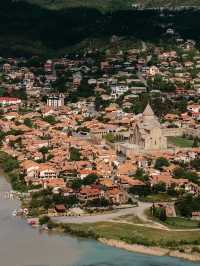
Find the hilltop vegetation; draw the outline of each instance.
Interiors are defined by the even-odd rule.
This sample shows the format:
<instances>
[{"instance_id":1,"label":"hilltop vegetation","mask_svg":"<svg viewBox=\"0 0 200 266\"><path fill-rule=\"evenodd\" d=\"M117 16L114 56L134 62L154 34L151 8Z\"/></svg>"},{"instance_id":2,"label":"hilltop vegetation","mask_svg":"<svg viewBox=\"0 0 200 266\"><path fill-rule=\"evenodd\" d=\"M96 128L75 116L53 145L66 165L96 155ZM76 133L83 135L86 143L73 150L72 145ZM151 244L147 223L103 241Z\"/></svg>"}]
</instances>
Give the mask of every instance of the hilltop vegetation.
<instances>
[{"instance_id":1,"label":"hilltop vegetation","mask_svg":"<svg viewBox=\"0 0 200 266\"><path fill-rule=\"evenodd\" d=\"M102 11L117 10L127 9L130 8L133 1L129 0L83 0L85 1L81 0L25 0L28 2L39 5L43 7L46 7L50 9L58 9L79 7L96 8Z\"/></svg>"},{"instance_id":2,"label":"hilltop vegetation","mask_svg":"<svg viewBox=\"0 0 200 266\"><path fill-rule=\"evenodd\" d=\"M8 0L6 1L0 1L0 55L26 56L36 54L47 54L51 56L52 54L65 53L68 48L78 44L86 40L103 39L110 40L112 35L123 36L129 38L141 39L153 42L158 41L162 38L165 38L165 33L168 25L173 25L180 34L185 38L192 38L198 41L200 38L200 30L197 22L200 18L200 11L184 10L178 12L172 11L165 11L165 16L160 17L160 12L155 10L123 10L104 13L94 8L70 8L62 10L51 10L25 2Z\"/></svg>"},{"instance_id":3,"label":"hilltop vegetation","mask_svg":"<svg viewBox=\"0 0 200 266\"><path fill-rule=\"evenodd\" d=\"M102 11L127 9L131 8L136 5L146 8L152 8L167 7L172 8L179 7L200 6L200 4L199 0L131 0L83 0L30 0L25 0L27 1L34 4L40 5L44 7L47 7L51 9L58 9L76 7L88 7L97 8Z\"/></svg>"}]
</instances>

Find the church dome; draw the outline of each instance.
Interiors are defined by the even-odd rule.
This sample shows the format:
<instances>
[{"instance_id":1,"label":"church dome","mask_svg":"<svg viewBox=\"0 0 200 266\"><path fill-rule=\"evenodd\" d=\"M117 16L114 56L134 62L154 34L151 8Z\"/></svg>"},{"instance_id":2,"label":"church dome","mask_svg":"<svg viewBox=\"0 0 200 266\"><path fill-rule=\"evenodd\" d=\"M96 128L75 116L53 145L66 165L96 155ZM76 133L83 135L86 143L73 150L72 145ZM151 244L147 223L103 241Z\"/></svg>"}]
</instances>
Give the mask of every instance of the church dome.
<instances>
[{"instance_id":1,"label":"church dome","mask_svg":"<svg viewBox=\"0 0 200 266\"><path fill-rule=\"evenodd\" d=\"M148 104L145 109L143 113L144 118L145 117L150 117L148 116L153 117L155 116L153 111L150 105Z\"/></svg>"}]
</instances>

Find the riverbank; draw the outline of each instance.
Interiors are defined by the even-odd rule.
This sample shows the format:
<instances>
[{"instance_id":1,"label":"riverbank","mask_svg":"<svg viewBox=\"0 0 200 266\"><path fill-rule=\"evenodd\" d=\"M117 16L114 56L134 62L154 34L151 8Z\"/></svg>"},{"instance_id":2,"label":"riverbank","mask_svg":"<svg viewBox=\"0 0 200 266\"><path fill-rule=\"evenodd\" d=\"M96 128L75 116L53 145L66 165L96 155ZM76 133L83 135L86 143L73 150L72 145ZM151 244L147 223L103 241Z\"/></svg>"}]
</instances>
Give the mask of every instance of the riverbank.
<instances>
[{"instance_id":1,"label":"riverbank","mask_svg":"<svg viewBox=\"0 0 200 266\"><path fill-rule=\"evenodd\" d=\"M200 231L168 231L160 229L151 228L143 227L132 224L124 224L109 222L101 222L99 223L89 224L85 223L81 224L55 224L56 230L69 234L80 237L96 239L102 243L113 247L122 249L138 253L155 256L167 256L174 257L194 262L200 262Z\"/></svg>"},{"instance_id":2,"label":"riverbank","mask_svg":"<svg viewBox=\"0 0 200 266\"><path fill-rule=\"evenodd\" d=\"M157 256L169 256L178 258L195 262L199 262L200 260L200 254L190 254L181 252L177 250L171 250L166 248L152 247L148 247L143 245L133 244L128 244L122 241L110 239L109 240L107 239L100 238L99 241L104 244L110 246L117 248L123 249L128 251L135 252L148 255Z\"/></svg>"},{"instance_id":3,"label":"riverbank","mask_svg":"<svg viewBox=\"0 0 200 266\"><path fill-rule=\"evenodd\" d=\"M97 240L103 244L117 248L123 249L125 250L143 254L157 256L170 256L187 260L195 262L200 261L200 254L191 254L184 252L185 248L182 244L192 245L190 249L187 246L187 251L190 252L194 246L194 243L197 248L200 248L200 232L180 233L174 236L167 232L161 232L161 230L144 227L140 227L135 225L122 224L109 222L103 222L90 224L85 223L79 224L72 224L50 223L49 231L53 230L58 233L73 235L78 237L82 237L88 239L93 239ZM1 170L1 174L6 178L5 173ZM164 247L170 244L173 248ZM163 239L159 239L159 236L164 236ZM7 181L10 179L7 177ZM179 242L178 244L177 239Z\"/></svg>"}]
</instances>

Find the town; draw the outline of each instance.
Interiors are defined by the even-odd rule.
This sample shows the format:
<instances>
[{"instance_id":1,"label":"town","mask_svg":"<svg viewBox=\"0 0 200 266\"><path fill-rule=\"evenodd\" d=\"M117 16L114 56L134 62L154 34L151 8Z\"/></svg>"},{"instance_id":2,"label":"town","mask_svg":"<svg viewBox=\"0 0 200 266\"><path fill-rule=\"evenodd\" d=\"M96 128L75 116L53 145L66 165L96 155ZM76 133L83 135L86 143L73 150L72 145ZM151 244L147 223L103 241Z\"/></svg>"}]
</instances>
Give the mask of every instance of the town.
<instances>
[{"instance_id":1,"label":"town","mask_svg":"<svg viewBox=\"0 0 200 266\"><path fill-rule=\"evenodd\" d=\"M175 38L173 29L168 29L166 34L174 36L174 44L155 44L136 41L123 46L123 40L116 36L111 37L109 49L88 47L85 51L66 54L63 58L50 59L37 56L30 58L1 58L0 91L0 137L1 145L0 164L9 177L14 191L19 191L24 198L23 203L26 215L30 217L60 217L92 215L137 207L140 208L140 201L150 202L152 217L163 222L171 221L194 221L195 226L199 227L200 214L200 53L194 40L185 40L179 37Z\"/></svg>"}]
</instances>

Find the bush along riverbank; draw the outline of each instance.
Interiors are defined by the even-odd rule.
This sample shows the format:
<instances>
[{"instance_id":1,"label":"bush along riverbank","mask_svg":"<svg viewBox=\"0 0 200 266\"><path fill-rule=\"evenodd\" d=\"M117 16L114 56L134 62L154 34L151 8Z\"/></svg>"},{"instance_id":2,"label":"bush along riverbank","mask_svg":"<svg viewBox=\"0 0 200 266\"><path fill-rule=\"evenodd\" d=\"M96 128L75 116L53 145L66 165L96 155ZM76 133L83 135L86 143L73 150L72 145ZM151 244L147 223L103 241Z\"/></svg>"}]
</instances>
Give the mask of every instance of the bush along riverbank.
<instances>
[{"instance_id":1,"label":"bush along riverbank","mask_svg":"<svg viewBox=\"0 0 200 266\"><path fill-rule=\"evenodd\" d=\"M150 255L163 256L171 256L180 258L192 261L200 261L200 231L167 231L163 230L144 227L128 224L124 224L108 222L103 222L91 224L58 224L51 221L48 221L47 227L50 222L50 228L54 231L61 232L72 235L78 237L88 238L97 240L105 244L115 247L125 249L129 251L141 253Z\"/></svg>"},{"instance_id":2,"label":"bush along riverbank","mask_svg":"<svg viewBox=\"0 0 200 266\"><path fill-rule=\"evenodd\" d=\"M25 183L24 177L21 175L18 162L15 158L8 154L2 151L0 151L0 167L3 171L11 184L13 190L20 192L27 192L28 189Z\"/></svg>"}]
</instances>

